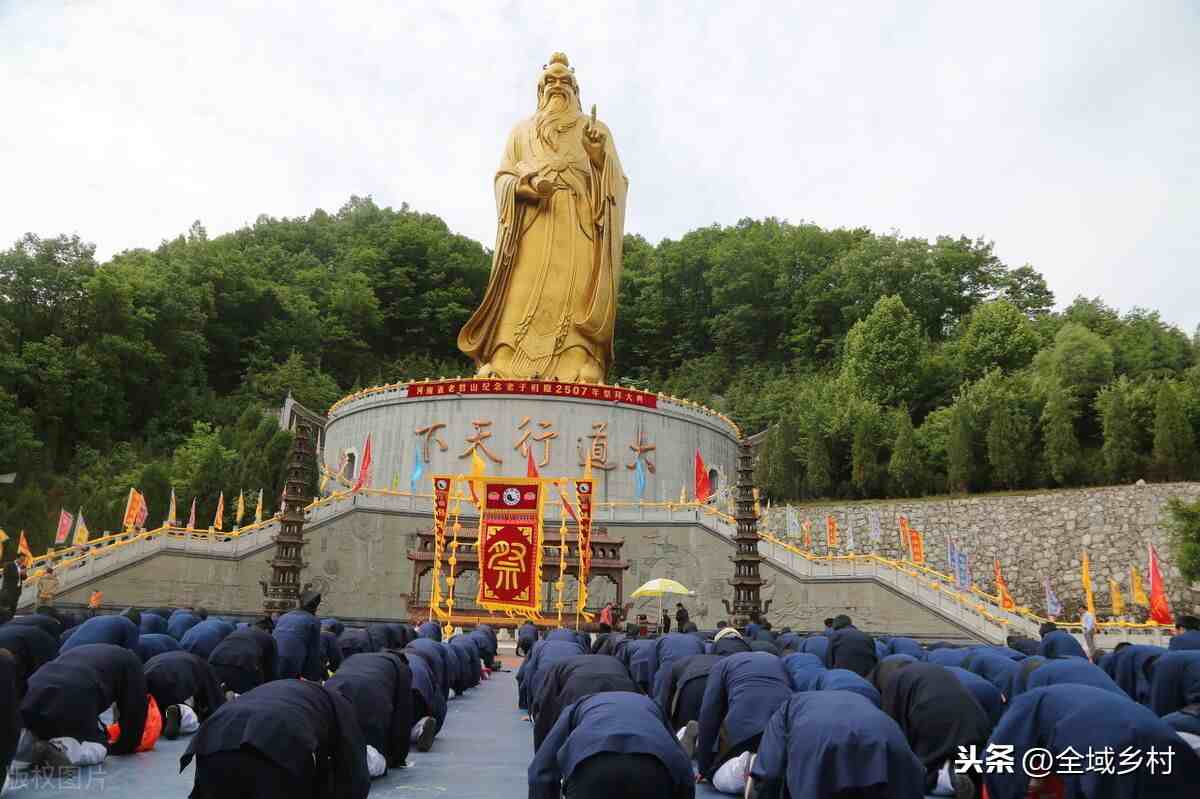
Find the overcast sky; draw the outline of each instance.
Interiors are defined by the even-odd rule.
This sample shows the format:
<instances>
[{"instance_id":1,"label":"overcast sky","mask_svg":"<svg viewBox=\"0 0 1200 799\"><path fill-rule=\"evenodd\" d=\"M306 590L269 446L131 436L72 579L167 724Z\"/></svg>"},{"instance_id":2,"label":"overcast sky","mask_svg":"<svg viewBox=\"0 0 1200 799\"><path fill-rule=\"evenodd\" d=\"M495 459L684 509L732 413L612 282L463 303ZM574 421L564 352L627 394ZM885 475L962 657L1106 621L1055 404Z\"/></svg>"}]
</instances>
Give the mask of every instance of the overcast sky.
<instances>
[{"instance_id":1,"label":"overcast sky","mask_svg":"<svg viewBox=\"0 0 1200 799\"><path fill-rule=\"evenodd\" d=\"M490 246L494 235L491 181L508 128L534 108L536 81L551 52L563 49L576 69L583 99L611 128L631 183L627 229L655 241L704 225L767 216L931 237L941 234L986 237L1011 267L1029 263L1044 273L1061 303L1083 293L1122 308L1148 305L1191 333L1200 321L1200 2L868 3L765 3L443 2L71 2L0 0L0 247L29 230L45 236L73 232L96 244L101 257L178 235L198 218L214 236L263 215L292 216L339 208L353 193L438 214L453 228Z\"/></svg>"}]
</instances>

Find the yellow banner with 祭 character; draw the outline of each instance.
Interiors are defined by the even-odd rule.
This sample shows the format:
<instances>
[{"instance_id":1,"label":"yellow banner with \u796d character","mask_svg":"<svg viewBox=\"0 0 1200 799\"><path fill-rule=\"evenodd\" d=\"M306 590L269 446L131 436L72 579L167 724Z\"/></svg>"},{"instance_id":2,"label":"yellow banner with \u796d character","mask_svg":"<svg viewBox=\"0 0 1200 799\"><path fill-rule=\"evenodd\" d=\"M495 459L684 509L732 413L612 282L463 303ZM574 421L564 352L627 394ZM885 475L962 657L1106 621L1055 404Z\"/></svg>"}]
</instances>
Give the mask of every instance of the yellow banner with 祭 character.
<instances>
[{"instance_id":1,"label":"yellow banner with \u796d character","mask_svg":"<svg viewBox=\"0 0 1200 799\"><path fill-rule=\"evenodd\" d=\"M540 601L543 532L542 525L543 497L542 480L535 478L509 478L485 481L484 486L483 507L479 540L479 579L478 604L484 608L530 616L538 616Z\"/></svg>"}]
</instances>

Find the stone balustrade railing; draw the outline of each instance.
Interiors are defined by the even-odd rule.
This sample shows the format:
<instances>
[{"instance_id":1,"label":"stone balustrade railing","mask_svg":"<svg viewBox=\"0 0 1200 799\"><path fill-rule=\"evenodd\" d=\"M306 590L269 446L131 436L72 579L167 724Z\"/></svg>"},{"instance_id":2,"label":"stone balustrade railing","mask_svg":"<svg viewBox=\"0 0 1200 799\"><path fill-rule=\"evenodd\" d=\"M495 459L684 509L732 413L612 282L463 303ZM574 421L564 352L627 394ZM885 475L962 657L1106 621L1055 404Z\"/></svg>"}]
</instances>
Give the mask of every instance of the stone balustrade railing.
<instances>
[{"instance_id":1,"label":"stone balustrade railing","mask_svg":"<svg viewBox=\"0 0 1200 799\"><path fill-rule=\"evenodd\" d=\"M759 552L774 566L803 580L862 578L873 580L887 586L988 641L1001 644L1010 633L1036 637L1042 619L1027 608L1003 609L996 598L974 587L969 593L956 589L952 577L922 565L869 553L819 555L803 550L772 531L760 530ZM277 517L228 532L170 527L105 536L82 547L71 547L54 553L53 558L61 592L163 551L235 559L270 545L279 526ZM729 540L736 532L735 517L715 506L696 502L598 502L593 509L593 521L655 524L696 523ZM340 491L310 503L305 510L308 527L320 526L355 510L432 515L432 494L371 488L356 492ZM1170 630L1158 625L1102 621L1098 626L1096 645L1107 649L1124 640L1163 645ZM36 559L19 604L24 608L34 605L37 581L48 556ZM558 521L563 510L558 502L546 502L546 522ZM1059 622L1060 627L1079 635L1080 625ZM471 509L470 497L458 494L453 500Z\"/></svg>"}]
</instances>

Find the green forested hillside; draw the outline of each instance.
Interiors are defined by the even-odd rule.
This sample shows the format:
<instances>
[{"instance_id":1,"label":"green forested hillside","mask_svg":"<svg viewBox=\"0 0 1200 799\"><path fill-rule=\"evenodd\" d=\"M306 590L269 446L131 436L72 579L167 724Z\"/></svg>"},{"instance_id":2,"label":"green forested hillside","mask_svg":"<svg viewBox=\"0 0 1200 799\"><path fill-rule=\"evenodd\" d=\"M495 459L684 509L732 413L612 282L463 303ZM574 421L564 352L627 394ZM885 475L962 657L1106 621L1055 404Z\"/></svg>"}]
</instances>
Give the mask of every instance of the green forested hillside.
<instances>
[{"instance_id":1,"label":"green forested hillside","mask_svg":"<svg viewBox=\"0 0 1200 799\"><path fill-rule=\"evenodd\" d=\"M1001 264L986 242L944 237L932 242L766 219L704 228L654 246L635 235L626 239L614 371L609 377L701 401L730 413L749 431L770 429L758 480L773 498L901 495L1197 476L1200 382L1196 342L1145 309L1121 315L1099 300L1078 299L1061 313L1037 271ZM154 249L128 250L99 265L91 246L74 237L26 238L0 253L0 473L19 472L16 485L0 485L0 528L28 530L36 552L46 547L58 508L83 508L92 529L114 528L130 484L144 488L156 523L174 485L182 513L196 495L202 524L211 519L218 492L265 489L271 509L281 487L280 467L289 442L270 415L289 390L308 407L322 410L345 392L378 382L470 372L454 341L486 284L490 255L479 243L451 233L439 218L354 198L334 215L319 211L304 219L261 218L250 227L211 240L200 225Z\"/></svg>"}]
</instances>

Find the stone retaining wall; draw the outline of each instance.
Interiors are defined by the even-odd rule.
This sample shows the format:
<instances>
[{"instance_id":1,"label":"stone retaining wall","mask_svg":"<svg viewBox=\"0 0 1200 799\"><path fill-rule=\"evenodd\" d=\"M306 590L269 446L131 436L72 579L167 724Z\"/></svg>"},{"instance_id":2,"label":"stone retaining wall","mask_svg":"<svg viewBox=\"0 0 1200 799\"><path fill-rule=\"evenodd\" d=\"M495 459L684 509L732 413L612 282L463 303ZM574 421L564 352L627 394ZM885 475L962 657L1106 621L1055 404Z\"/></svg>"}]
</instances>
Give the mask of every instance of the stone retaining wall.
<instances>
[{"instance_id":1,"label":"stone retaining wall","mask_svg":"<svg viewBox=\"0 0 1200 799\"><path fill-rule=\"evenodd\" d=\"M1188 585L1173 562L1169 534L1165 528L1167 501L1174 496L1190 501L1200 497L1200 483L1168 483L1051 491L1035 493L848 503L814 503L794 506L800 519L811 519L814 550L825 553L825 516L836 517L843 542L852 527L856 551L900 556L899 518L903 515L925 536L926 562L932 567L947 572L946 537L969 551L976 586L993 591L992 557L1000 558L1006 582L1017 602L1045 615L1043 577L1048 575L1068 618L1077 618L1084 601L1080 573L1082 550L1088 549L1097 609L1102 618L1110 615L1109 577L1118 580L1128 608L1132 606L1130 595L1130 566L1138 567L1148 593L1147 542L1154 543L1162 563L1173 610L1200 613L1200 583ZM787 530L785 507L770 508L765 527L780 534ZM871 516L879 514L882 541L871 542ZM1131 619L1144 620L1143 609L1126 610Z\"/></svg>"}]
</instances>

